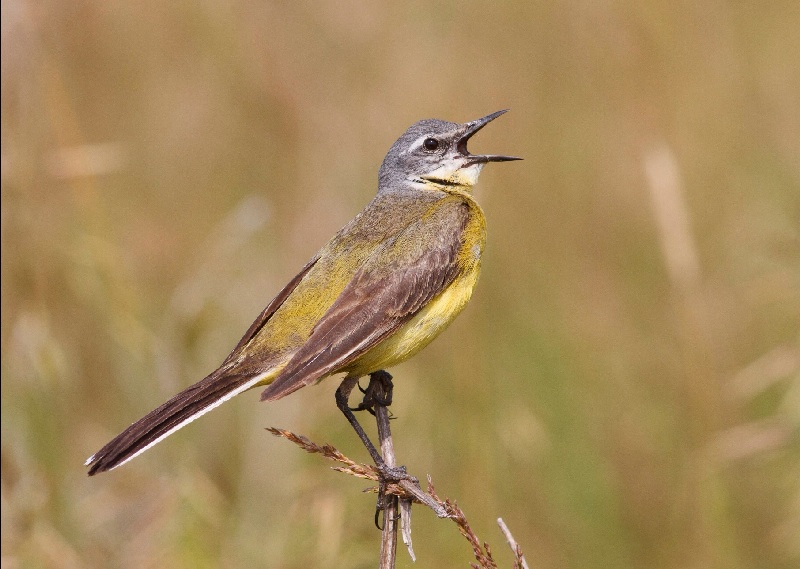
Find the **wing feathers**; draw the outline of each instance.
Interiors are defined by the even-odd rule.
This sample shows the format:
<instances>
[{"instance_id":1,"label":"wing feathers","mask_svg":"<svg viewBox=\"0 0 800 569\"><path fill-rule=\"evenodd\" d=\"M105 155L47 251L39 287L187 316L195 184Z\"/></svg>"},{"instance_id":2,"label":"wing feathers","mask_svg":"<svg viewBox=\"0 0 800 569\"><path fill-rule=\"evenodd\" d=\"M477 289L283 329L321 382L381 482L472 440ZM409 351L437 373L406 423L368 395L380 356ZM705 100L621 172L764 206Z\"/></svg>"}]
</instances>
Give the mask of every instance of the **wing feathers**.
<instances>
[{"instance_id":1,"label":"wing feathers","mask_svg":"<svg viewBox=\"0 0 800 569\"><path fill-rule=\"evenodd\" d=\"M227 375L218 370L202 380L178 394L162 405L131 425L87 460L86 465L90 467L88 474L92 475L115 468L138 455L179 429L237 394L256 384L260 378L237 375Z\"/></svg>"},{"instance_id":2,"label":"wing feathers","mask_svg":"<svg viewBox=\"0 0 800 569\"><path fill-rule=\"evenodd\" d=\"M348 364L393 333L450 284L459 272L458 256L462 243L462 234L469 217L468 205L456 200L448 204L438 204L431 209L436 213L414 222L392 240L376 250L317 324L309 338L277 378L262 394L262 400L278 399Z\"/></svg>"},{"instance_id":3,"label":"wing feathers","mask_svg":"<svg viewBox=\"0 0 800 569\"><path fill-rule=\"evenodd\" d=\"M115 468L145 451L182 427L236 395L252 387L262 379L268 362L247 362L237 365L233 363L239 356L241 351L268 321L317 261L316 256L281 290L253 323L220 368L199 382L181 392L162 405L131 425L86 461L86 465L90 467L88 474L92 475Z\"/></svg>"},{"instance_id":4,"label":"wing feathers","mask_svg":"<svg viewBox=\"0 0 800 569\"><path fill-rule=\"evenodd\" d=\"M223 364L227 363L236 357L238 353L259 331L269 320L274 313L279 308L295 289L300 282L319 259L319 255L310 260L301 270L278 294L254 321Z\"/></svg>"},{"instance_id":5,"label":"wing feathers","mask_svg":"<svg viewBox=\"0 0 800 569\"><path fill-rule=\"evenodd\" d=\"M470 216L468 205L459 199L442 198L431 205L427 212L376 247L317 324L277 378L263 393L262 399L277 399L344 367L395 332L455 279L460 269L458 257L462 244L462 235ZM112 469L138 455L190 422L236 395L258 384L278 362L267 362L245 357L246 348L317 262L320 257L315 257L290 281L257 318L219 369L134 423L87 460L90 475ZM376 230L381 227L382 210L376 208L377 216L370 221ZM413 211L406 209L403 214L414 215Z\"/></svg>"}]
</instances>

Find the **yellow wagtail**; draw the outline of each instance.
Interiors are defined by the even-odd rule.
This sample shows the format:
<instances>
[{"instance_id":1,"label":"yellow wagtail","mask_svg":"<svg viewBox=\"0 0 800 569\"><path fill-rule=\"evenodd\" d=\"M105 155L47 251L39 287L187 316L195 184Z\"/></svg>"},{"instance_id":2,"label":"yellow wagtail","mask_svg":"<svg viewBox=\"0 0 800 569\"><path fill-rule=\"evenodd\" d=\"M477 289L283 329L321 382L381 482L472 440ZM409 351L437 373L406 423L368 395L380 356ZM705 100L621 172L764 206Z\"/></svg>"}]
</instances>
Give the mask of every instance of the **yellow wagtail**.
<instances>
[{"instance_id":1,"label":"yellow wagtail","mask_svg":"<svg viewBox=\"0 0 800 569\"><path fill-rule=\"evenodd\" d=\"M257 386L267 386L260 399L273 401L332 374L347 374L336 392L336 402L361 437L379 468L385 466L348 406L348 397L360 377L381 371L412 356L437 336L462 311L476 286L485 239L485 215L470 194L485 163L520 159L512 156L469 154L466 143L472 135L506 111L500 111L462 125L433 119L416 122L393 144L380 167L378 194L354 219L342 228L271 301L218 369L137 421L88 459L89 476L112 469L129 461L190 422L238 394Z\"/></svg>"}]
</instances>

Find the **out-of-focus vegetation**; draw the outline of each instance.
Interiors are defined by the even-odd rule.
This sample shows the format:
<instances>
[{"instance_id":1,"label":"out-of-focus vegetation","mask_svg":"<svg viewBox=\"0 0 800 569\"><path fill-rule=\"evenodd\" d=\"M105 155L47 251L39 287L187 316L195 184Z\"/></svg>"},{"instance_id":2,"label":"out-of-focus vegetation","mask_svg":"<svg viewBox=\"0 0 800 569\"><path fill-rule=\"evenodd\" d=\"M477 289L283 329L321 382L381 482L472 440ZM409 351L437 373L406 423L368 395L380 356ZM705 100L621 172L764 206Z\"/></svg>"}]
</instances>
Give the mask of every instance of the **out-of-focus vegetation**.
<instances>
[{"instance_id":1,"label":"out-of-focus vegetation","mask_svg":"<svg viewBox=\"0 0 800 569\"><path fill-rule=\"evenodd\" d=\"M371 198L383 153L408 125L424 117L466 121L506 107L514 109L471 141L473 150L521 155L525 162L488 166L477 191L490 223L483 277L471 304L450 330L415 359L395 369L394 435L399 458L417 475L431 474L441 495L457 498L477 533L511 566L494 518L504 516L534 568L787 568L800 566L800 10L797 2L433 2L158 2L2 0L2 568L236 568L373 567L378 554L372 495L360 495L362 485L264 432L266 426L290 428L366 461L367 455L333 404L334 380L267 406L252 392L220 408L117 471L88 480L81 462L125 426L216 366L271 297L329 237ZM417 507L414 531L418 567L467 567L471 553L452 525Z\"/></svg>"}]
</instances>

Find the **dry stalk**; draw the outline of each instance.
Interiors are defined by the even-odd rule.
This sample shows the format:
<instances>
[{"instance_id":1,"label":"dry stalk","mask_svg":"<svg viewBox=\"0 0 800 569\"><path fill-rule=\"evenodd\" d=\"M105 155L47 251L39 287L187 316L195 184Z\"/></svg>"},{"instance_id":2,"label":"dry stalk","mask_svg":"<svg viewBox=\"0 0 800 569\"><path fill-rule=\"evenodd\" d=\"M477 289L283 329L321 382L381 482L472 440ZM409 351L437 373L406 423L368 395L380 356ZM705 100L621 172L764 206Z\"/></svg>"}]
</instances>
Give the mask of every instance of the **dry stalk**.
<instances>
[{"instance_id":1,"label":"dry stalk","mask_svg":"<svg viewBox=\"0 0 800 569\"><path fill-rule=\"evenodd\" d=\"M405 480L398 483L387 484L384 491L388 495L397 496L402 503L416 502L428 506L440 517L450 518L457 524L459 531L470 544L477 563L470 563L474 569L498 569L490 548L487 542L481 542L470 526L465 515L457 503L447 498L443 500L436 494L430 475L428 477L428 491L424 493L419 486ZM355 462L330 445L318 445L303 436L295 434L287 430L269 427L268 431L275 435L289 440L307 452L320 454L329 459L344 465L333 467L331 469L356 477L378 482L378 473L374 466ZM498 522L515 556L514 569L529 569L519 546L500 518ZM363 490L367 492L378 492L378 485ZM409 534L407 545L411 548Z\"/></svg>"}]
</instances>

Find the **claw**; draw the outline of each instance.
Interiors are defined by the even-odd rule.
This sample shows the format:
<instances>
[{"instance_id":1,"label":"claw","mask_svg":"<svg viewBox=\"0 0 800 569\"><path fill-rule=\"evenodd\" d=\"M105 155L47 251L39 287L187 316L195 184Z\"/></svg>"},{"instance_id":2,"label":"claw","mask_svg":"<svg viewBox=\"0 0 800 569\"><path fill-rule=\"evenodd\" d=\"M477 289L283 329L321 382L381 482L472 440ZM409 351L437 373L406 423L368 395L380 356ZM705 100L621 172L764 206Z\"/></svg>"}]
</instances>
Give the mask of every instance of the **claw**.
<instances>
[{"instance_id":1,"label":"claw","mask_svg":"<svg viewBox=\"0 0 800 569\"><path fill-rule=\"evenodd\" d=\"M370 374L370 384L366 389L362 388L355 377L346 376L336 392L336 403L364 444L373 459L379 474L379 485L375 516L375 524L379 531L383 529L381 522L381 512L385 512L387 505L386 487L388 483L398 483L405 480L418 487L419 483L418 479L408 474L405 467L387 465L355 417L354 412L365 410L376 416L375 408L379 407L385 410L392 402L392 376L383 370ZM364 395L362 402L356 407L349 407L348 402L349 395L356 385ZM390 411L389 418L394 418ZM381 428L379 424L379 433Z\"/></svg>"},{"instance_id":2,"label":"claw","mask_svg":"<svg viewBox=\"0 0 800 569\"><path fill-rule=\"evenodd\" d=\"M355 412L364 410L368 411L371 415L375 416L374 407L378 405L385 407L389 407L392 402L392 391L393 387L391 379L391 375L385 372L377 372L371 375L381 384L385 395L377 395L376 388L377 383L370 382L366 388L362 388L359 382L355 384L364 395L362 402L357 407L349 407L350 410Z\"/></svg>"}]
</instances>

